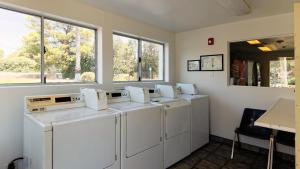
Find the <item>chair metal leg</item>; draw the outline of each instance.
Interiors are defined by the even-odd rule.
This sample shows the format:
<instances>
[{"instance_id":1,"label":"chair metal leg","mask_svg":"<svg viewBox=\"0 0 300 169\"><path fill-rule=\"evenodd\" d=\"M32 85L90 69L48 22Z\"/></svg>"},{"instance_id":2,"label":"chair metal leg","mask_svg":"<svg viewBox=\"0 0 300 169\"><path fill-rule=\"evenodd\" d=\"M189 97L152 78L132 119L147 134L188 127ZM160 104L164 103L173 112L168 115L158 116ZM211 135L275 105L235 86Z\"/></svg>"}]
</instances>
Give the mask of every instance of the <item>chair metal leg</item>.
<instances>
[{"instance_id":1,"label":"chair metal leg","mask_svg":"<svg viewBox=\"0 0 300 169\"><path fill-rule=\"evenodd\" d=\"M268 161L268 164L267 169L272 169L273 165L273 158L274 144L274 139L273 135L271 135L269 145Z\"/></svg>"},{"instance_id":2,"label":"chair metal leg","mask_svg":"<svg viewBox=\"0 0 300 169\"><path fill-rule=\"evenodd\" d=\"M274 136L272 139L272 143L271 156L271 168L270 169L274 168L273 167L273 161L274 147Z\"/></svg>"},{"instance_id":3,"label":"chair metal leg","mask_svg":"<svg viewBox=\"0 0 300 169\"><path fill-rule=\"evenodd\" d=\"M241 147L240 136L238 132L237 134L238 146L241 150Z\"/></svg>"},{"instance_id":4,"label":"chair metal leg","mask_svg":"<svg viewBox=\"0 0 300 169\"><path fill-rule=\"evenodd\" d=\"M231 159L233 159L234 154L235 142L237 135L235 132L234 136L232 146Z\"/></svg>"}]
</instances>

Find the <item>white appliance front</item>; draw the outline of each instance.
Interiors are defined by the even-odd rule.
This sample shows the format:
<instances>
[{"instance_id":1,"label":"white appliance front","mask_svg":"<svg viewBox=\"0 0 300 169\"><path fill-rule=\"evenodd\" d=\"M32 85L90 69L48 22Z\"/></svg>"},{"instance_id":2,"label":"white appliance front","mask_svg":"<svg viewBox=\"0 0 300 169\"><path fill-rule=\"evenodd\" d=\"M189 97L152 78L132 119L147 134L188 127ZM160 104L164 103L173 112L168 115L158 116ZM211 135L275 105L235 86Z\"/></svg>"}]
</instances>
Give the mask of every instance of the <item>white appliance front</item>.
<instances>
[{"instance_id":1,"label":"white appliance front","mask_svg":"<svg viewBox=\"0 0 300 169\"><path fill-rule=\"evenodd\" d=\"M164 169L163 152L163 143L162 139L163 133L163 121L162 106L158 105L146 104L131 102L123 102L109 105L110 108L114 108L122 111L121 124L121 169Z\"/></svg>"},{"instance_id":2,"label":"white appliance front","mask_svg":"<svg viewBox=\"0 0 300 169\"><path fill-rule=\"evenodd\" d=\"M191 119L191 150L192 152L197 150L203 146L209 143L209 105L208 96L204 96L202 97L197 97L193 99L191 99L192 110Z\"/></svg>"},{"instance_id":3,"label":"white appliance front","mask_svg":"<svg viewBox=\"0 0 300 169\"><path fill-rule=\"evenodd\" d=\"M98 116L100 117L96 117L88 118L83 120L79 120L64 122L53 123L53 169L101 169L107 168L114 165L116 161L117 153L117 138L116 136L117 132L116 124L117 116L108 116L104 117Z\"/></svg>"},{"instance_id":4,"label":"white appliance front","mask_svg":"<svg viewBox=\"0 0 300 169\"><path fill-rule=\"evenodd\" d=\"M191 114L191 151L193 152L197 150L209 142L209 100L207 95L193 95L184 94L180 95L180 97L185 99L190 102L192 107Z\"/></svg>"},{"instance_id":5,"label":"white appliance front","mask_svg":"<svg viewBox=\"0 0 300 169\"><path fill-rule=\"evenodd\" d=\"M126 123L126 151L126 158L130 157L159 145L161 142L162 133L161 118L161 110L157 108L150 108L148 109L144 109L132 111L126 113L126 120L124 120L124 123Z\"/></svg>"},{"instance_id":6,"label":"white appliance front","mask_svg":"<svg viewBox=\"0 0 300 169\"><path fill-rule=\"evenodd\" d=\"M164 154L165 164L165 168L166 168L174 164L184 158L190 154L190 148L191 143L190 138L190 104L186 101L182 100L180 101L165 103L165 128L164 147L165 151Z\"/></svg>"}]
</instances>

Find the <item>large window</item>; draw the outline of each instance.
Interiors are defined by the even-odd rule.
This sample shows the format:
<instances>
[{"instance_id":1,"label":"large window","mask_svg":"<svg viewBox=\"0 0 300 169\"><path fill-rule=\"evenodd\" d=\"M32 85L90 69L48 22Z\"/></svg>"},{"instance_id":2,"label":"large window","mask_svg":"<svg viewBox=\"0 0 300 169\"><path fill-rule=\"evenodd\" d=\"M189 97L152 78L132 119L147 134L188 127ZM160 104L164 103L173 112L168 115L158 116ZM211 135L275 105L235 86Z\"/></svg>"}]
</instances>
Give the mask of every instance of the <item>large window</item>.
<instances>
[{"instance_id":1,"label":"large window","mask_svg":"<svg viewBox=\"0 0 300 169\"><path fill-rule=\"evenodd\" d=\"M0 8L0 84L38 83L81 82L94 82L96 79L96 58L95 54L96 48L96 30L82 26L65 22L56 21L42 16L33 15L12 11Z\"/></svg>"},{"instance_id":2,"label":"large window","mask_svg":"<svg viewBox=\"0 0 300 169\"><path fill-rule=\"evenodd\" d=\"M142 39L128 36L120 34L113 34L113 51L114 49L113 58L113 74L114 72L113 81L145 81L164 80L164 46L163 44Z\"/></svg>"}]
</instances>

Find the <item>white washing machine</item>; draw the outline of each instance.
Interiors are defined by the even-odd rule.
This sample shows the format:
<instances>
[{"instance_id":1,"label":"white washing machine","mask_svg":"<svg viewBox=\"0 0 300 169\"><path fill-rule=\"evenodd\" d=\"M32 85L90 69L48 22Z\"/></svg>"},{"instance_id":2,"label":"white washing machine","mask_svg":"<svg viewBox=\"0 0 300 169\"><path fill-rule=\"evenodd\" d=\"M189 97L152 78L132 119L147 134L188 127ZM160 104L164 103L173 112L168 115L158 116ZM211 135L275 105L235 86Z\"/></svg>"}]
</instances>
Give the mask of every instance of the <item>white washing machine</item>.
<instances>
[{"instance_id":1,"label":"white washing machine","mask_svg":"<svg viewBox=\"0 0 300 169\"><path fill-rule=\"evenodd\" d=\"M164 169L163 152L163 139L162 141L163 133L163 107L160 105L156 105L148 103L142 103L134 102L130 101L129 92L125 90L121 91L109 92L108 95L109 108L121 111L122 112L121 119L121 169Z\"/></svg>"},{"instance_id":2,"label":"white washing machine","mask_svg":"<svg viewBox=\"0 0 300 169\"><path fill-rule=\"evenodd\" d=\"M177 83L177 87L180 92L178 95L179 98L181 98L185 99L190 102L192 107L191 114L191 151L193 152L200 148L206 144L209 143L209 112L209 99L207 95L201 95L197 94L199 93L195 85L193 84Z\"/></svg>"},{"instance_id":3,"label":"white washing machine","mask_svg":"<svg viewBox=\"0 0 300 169\"><path fill-rule=\"evenodd\" d=\"M41 96L25 97L25 104L24 127L24 163L25 169L111 169L120 169L120 112L115 110L108 109L99 111L87 108L80 94L64 94L62 95Z\"/></svg>"},{"instance_id":4,"label":"white washing machine","mask_svg":"<svg viewBox=\"0 0 300 169\"><path fill-rule=\"evenodd\" d=\"M191 104L187 101L183 99L177 98L176 97L173 86L157 85L157 89L153 90L149 90L150 92L152 102L158 104L162 104L164 107L164 158L165 168L169 167L177 162L181 160L190 154L191 143L190 138L190 122Z\"/></svg>"}]
</instances>

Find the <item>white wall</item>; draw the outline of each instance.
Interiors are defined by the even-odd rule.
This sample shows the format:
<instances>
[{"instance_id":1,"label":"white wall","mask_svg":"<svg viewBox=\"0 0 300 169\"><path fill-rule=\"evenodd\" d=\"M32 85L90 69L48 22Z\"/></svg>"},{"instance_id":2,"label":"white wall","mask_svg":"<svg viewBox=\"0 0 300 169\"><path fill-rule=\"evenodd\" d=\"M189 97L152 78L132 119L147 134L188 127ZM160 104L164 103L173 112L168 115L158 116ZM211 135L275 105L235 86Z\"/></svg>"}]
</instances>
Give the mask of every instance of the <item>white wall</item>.
<instances>
[{"instance_id":1,"label":"white wall","mask_svg":"<svg viewBox=\"0 0 300 169\"><path fill-rule=\"evenodd\" d=\"M268 17L227 24L190 31L176 34L176 80L180 82L185 82L196 83L199 88L201 93L210 95L211 123L211 134L230 139L232 140L234 128L238 126L240 122L243 110L246 107L266 109L280 97L294 98L294 90L285 88L269 88L238 86L228 86L229 67L228 50L228 41L234 41L270 37L278 35L293 34L293 14L286 14L281 15ZM219 72L187 72L186 63L188 59L199 59L199 55L212 54L218 54L223 52L224 56L224 60L225 71ZM263 142L247 138L242 140L243 141L255 145L266 146L266 142ZM207 46L207 40L210 36L215 38L215 46Z\"/></svg>"},{"instance_id":2,"label":"white wall","mask_svg":"<svg viewBox=\"0 0 300 169\"><path fill-rule=\"evenodd\" d=\"M123 86L124 84L113 85L112 78L113 71L112 70L112 31L118 31L128 33L139 36L164 42L169 49L166 60L168 60L166 67L167 79L170 82L174 82L175 76L175 66L174 48L175 40L175 34L159 28L125 17L102 11L90 6L69 0L4 0L0 0L0 6L14 6L27 8L39 13L44 13L47 15L53 15L93 25L99 27L99 40L103 43L99 43L99 79L102 84L97 86L99 86L111 89L114 85L119 88ZM0 165L0 169L4 169L4 167L8 162L17 157L22 156L23 112L23 100L24 96L29 95L48 94L59 93L78 92L81 85L53 86L46 86L38 85L40 86L18 87L4 87L0 86ZM147 85L152 85L151 83L147 83Z\"/></svg>"}]
</instances>

